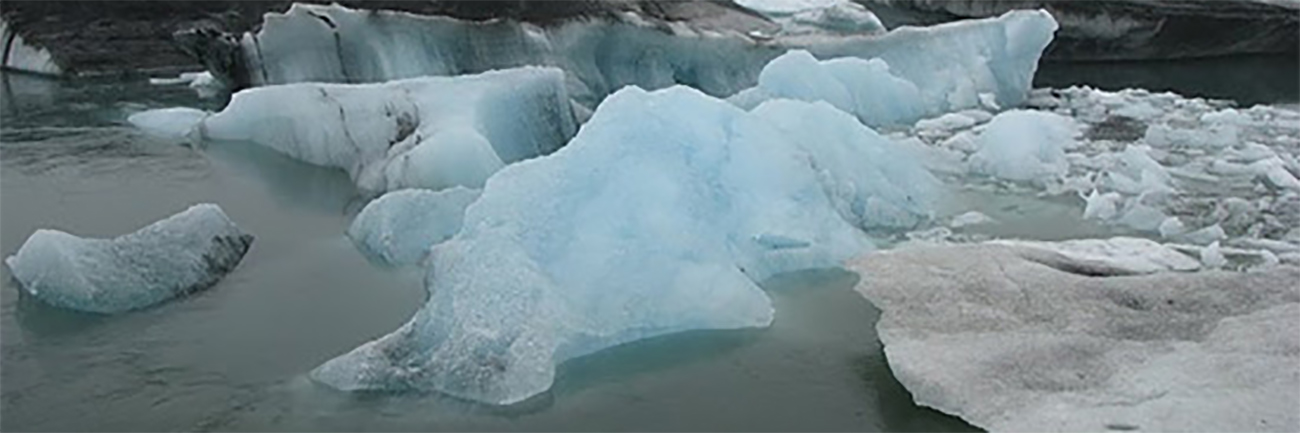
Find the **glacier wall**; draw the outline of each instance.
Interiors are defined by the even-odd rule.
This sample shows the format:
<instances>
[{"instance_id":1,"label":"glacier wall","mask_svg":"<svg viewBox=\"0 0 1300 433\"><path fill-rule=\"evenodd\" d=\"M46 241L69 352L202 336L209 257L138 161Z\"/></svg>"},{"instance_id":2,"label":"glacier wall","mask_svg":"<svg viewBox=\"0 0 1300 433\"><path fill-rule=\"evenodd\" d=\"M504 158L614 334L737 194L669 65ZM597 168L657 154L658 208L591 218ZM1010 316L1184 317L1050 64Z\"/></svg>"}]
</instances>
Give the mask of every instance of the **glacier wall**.
<instances>
[{"instance_id":1,"label":"glacier wall","mask_svg":"<svg viewBox=\"0 0 1300 433\"><path fill-rule=\"evenodd\" d=\"M873 246L861 229L916 224L939 199L938 182L908 152L828 104L775 100L748 112L689 88L677 87L651 92L630 86L608 97L569 144L553 154L508 166L488 180L478 200L469 205L458 234L432 248L426 261L428 301L407 324L390 334L323 364L311 374L314 379L343 390L429 389L464 398L496 404L515 403L549 389L559 362L626 342L685 330L763 327L773 320L772 304L755 282L780 272L833 266Z\"/></svg>"},{"instance_id":2,"label":"glacier wall","mask_svg":"<svg viewBox=\"0 0 1300 433\"><path fill-rule=\"evenodd\" d=\"M790 49L806 49L818 58L851 57L884 59L899 76L917 77L918 83L951 86L970 85L970 80L996 85L998 102L1008 107L1021 101L1033 75L1038 58L1056 26L1051 16L1041 11L1012 11L1000 17L946 24L924 28L901 28L885 34L832 35L820 32L785 35L750 35L732 31L696 28L685 22L649 22L630 12L615 19L573 21L550 26L499 20L476 22L390 11L365 11L336 6L296 4L283 14L267 14L261 31L244 34L240 41L251 86L303 82L375 82L429 75L458 75L526 65L555 66L565 71L571 97L587 107L594 107L603 97L628 84L654 90L677 84L692 86L714 96L727 96L755 85L762 66ZM971 79L954 80L971 73Z\"/></svg>"},{"instance_id":3,"label":"glacier wall","mask_svg":"<svg viewBox=\"0 0 1300 433\"><path fill-rule=\"evenodd\" d=\"M406 188L442 189L454 186L481 187L488 176L508 164L555 151L577 132L577 121L565 87L563 73L555 68L526 67L467 76L418 78L377 84L341 84L303 83L247 89L236 93L225 110L202 119L197 132L203 139L254 142L309 163L345 169L362 191L380 192ZM174 119L162 113L153 116L133 115L139 125L156 117L164 124L150 127L156 130L183 130L165 123Z\"/></svg>"}]
</instances>

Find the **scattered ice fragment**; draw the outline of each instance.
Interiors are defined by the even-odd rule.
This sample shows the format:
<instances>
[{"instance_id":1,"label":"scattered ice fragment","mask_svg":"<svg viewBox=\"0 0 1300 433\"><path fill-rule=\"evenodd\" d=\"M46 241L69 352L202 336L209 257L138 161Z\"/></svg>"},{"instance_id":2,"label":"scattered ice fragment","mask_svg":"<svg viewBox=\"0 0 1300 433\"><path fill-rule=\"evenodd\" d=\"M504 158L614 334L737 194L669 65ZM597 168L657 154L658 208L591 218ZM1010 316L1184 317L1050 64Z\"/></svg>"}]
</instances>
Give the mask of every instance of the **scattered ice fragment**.
<instances>
[{"instance_id":1,"label":"scattered ice fragment","mask_svg":"<svg viewBox=\"0 0 1300 433\"><path fill-rule=\"evenodd\" d=\"M1218 269L1226 266L1228 262L1220 250L1220 246L1219 241L1216 240L1200 251L1200 259L1204 267L1211 269Z\"/></svg>"},{"instance_id":2,"label":"scattered ice fragment","mask_svg":"<svg viewBox=\"0 0 1300 433\"><path fill-rule=\"evenodd\" d=\"M550 388L559 362L633 340L694 329L726 329L767 326L774 317L770 301L754 282L780 272L831 266L872 247L866 236L855 228L914 221L935 198L938 183L907 153L829 104L774 100L748 113L690 88L674 87L652 93L630 86L606 99L569 145L551 155L506 167L489 179L480 197L466 212L460 232L433 247L427 260L429 299L407 324L392 333L323 364L311 374L314 379L343 390L424 389L494 404L515 403Z\"/></svg>"},{"instance_id":3,"label":"scattered ice fragment","mask_svg":"<svg viewBox=\"0 0 1300 433\"><path fill-rule=\"evenodd\" d=\"M1095 188L1085 199L1085 208L1083 214L1084 219L1108 220L1114 218L1118 212L1118 205L1123 198L1118 193L1112 192L1101 194Z\"/></svg>"},{"instance_id":4,"label":"scattered ice fragment","mask_svg":"<svg viewBox=\"0 0 1300 433\"><path fill-rule=\"evenodd\" d=\"M147 307L172 298L210 287L237 266L251 245L254 237L242 231L215 204L199 204L177 214L156 222L133 233L110 239L81 238L61 231L44 229L36 230L16 253L5 260L22 289L49 304L64 308L97 313L116 313Z\"/></svg>"},{"instance_id":5,"label":"scattered ice fragment","mask_svg":"<svg viewBox=\"0 0 1300 433\"><path fill-rule=\"evenodd\" d=\"M976 124L976 120L970 117L960 113L948 113L935 118L921 120L917 122L914 127L917 131L934 130L945 132L968 128Z\"/></svg>"},{"instance_id":6,"label":"scattered ice fragment","mask_svg":"<svg viewBox=\"0 0 1300 433\"><path fill-rule=\"evenodd\" d=\"M1226 233L1218 223L1178 236L1181 240L1199 245L1207 245L1227 238Z\"/></svg>"},{"instance_id":7,"label":"scattered ice fragment","mask_svg":"<svg viewBox=\"0 0 1300 433\"><path fill-rule=\"evenodd\" d=\"M970 211L952 218L949 225L954 228L958 228L975 225L987 224L997 222L994 219L984 214L977 211Z\"/></svg>"},{"instance_id":8,"label":"scattered ice fragment","mask_svg":"<svg viewBox=\"0 0 1300 433\"><path fill-rule=\"evenodd\" d=\"M418 263L427 253L429 248L452 237L460 229L465 209L479 197L480 190L461 187L455 187L439 191L420 189L408 189L389 192L367 204L356 217L346 233L361 251L370 257L391 265L404 265Z\"/></svg>"},{"instance_id":9,"label":"scattered ice fragment","mask_svg":"<svg viewBox=\"0 0 1300 433\"><path fill-rule=\"evenodd\" d=\"M1174 217L1170 216L1161 222L1157 229L1162 238L1168 239L1180 235L1184 234L1186 230L1185 226L1178 217Z\"/></svg>"},{"instance_id":10,"label":"scattered ice fragment","mask_svg":"<svg viewBox=\"0 0 1300 433\"><path fill-rule=\"evenodd\" d=\"M1046 250L1061 254L1073 261L1103 265L1108 268L1134 274L1142 274L1165 271L1193 271L1201 267L1196 260L1169 247L1148 239L1127 237L1116 237L1107 239L1083 239L1053 242L1020 240L997 240L989 243Z\"/></svg>"}]
</instances>

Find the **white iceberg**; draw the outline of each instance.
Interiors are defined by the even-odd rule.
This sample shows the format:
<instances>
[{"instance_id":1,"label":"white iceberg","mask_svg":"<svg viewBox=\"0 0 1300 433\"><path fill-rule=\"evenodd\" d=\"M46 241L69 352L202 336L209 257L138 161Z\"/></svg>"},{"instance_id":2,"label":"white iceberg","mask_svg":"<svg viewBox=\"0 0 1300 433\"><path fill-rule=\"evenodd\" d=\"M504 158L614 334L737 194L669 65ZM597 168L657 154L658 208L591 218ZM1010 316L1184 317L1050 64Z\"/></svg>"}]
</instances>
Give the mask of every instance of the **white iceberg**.
<instances>
[{"instance_id":1,"label":"white iceberg","mask_svg":"<svg viewBox=\"0 0 1300 433\"><path fill-rule=\"evenodd\" d=\"M754 282L780 272L834 266L872 246L867 237L853 226L913 222L936 197L937 181L904 151L829 105L776 100L749 113L690 88L676 87L652 93L631 86L607 98L570 144L552 155L508 166L488 180L479 199L467 210L460 233L430 250L426 285L430 298L408 323L388 335L323 364L311 376L340 390L424 389L494 404L518 402L550 388L557 363L625 342L684 330L764 327L774 318L770 301Z\"/></svg>"},{"instance_id":2,"label":"white iceberg","mask_svg":"<svg viewBox=\"0 0 1300 433\"><path fill-rule=\"evenodd\" d=\"M160 109L147 110L130 115L127 120L136 127L152 135L174 139L193 138L192 134L195 127L212 113L203 110L186 107L172 107Z\"/></svg>"},{"instance_id":3,"label":"white iceberg","mask_svg":"<svg viewBox=\"0 0 1300 433\"><path fill-rule=\"evenodd\" d=\"M856 116L863 123L872 126L909 124L926 117L984 106L986 102L995 106L1017 106L1028 94L1038 60L1057 27L1050 15L1042 11L1017 11L989 20L954 23L925 28L902 28L876 38L870 44L839 41L810 47L811 52L795 49L768 63L759 74L757 86L739 93L729 100L747 109L772 98L824 101Z\"/></svg>"},{"instance_id":4,"label":"white iceberg","mask_svg":"<svg viewBox=\"0 0 1300 433\"><path fill-rule=\"evenodd\" d=\"M14 255L5 260L23 290L54 306L95 313L117 313L150 306L175 297L210 287L237 266L251 245L254 237L237 228L217 205L200 204L132 233L111 239L86 239L56 230L41 229L35 232Z\"/></svg>"},{"instance_id":5,"label":"white iceberg","mask_svg":"<svg viewBox=\"0 0 1300 433\"><path fill-rule=\"evenodd\" d=\"M851 265L862 277L856 289L883 311L877 327L891 370L918 403L959 417L988 431L1297 431L1300 424L1300 318L1300 268L1278 265L1258 272L1160 272L1138 276L1092 261L1016 245L979 244L882 251L859 257Z\"/></svg>"},{"instance_id":6,"label":"white iceberg","mask_svg":"<svg viewBox=\"0 0 1300 433\"><path fill-rule=\"evenodd\" d=\"M389 192L367 204L355 218L347 233L360 250L368 256L391 265L403 265L417 263L426 255L430 247L450 238L460 230L465 209L478 198L481 190L455 187L439 191L408 189Z\"/></svg>"},{"instance_id":7,"label":"white iceberg","mask_svg":"<svg viewBox=\"0 0 1300 433\"><path fill-rule=\"evenodd\" d=\"M408 188L442 189L458 185L478 189L489 176L505 165L555 151L576 133L577 123L565 89L563 72L553 68L527 67L459 77L429 77L361 85L307 83L246 89L235 94L226 109L207 117L197 126L205 139L251 141L312 164L345 169L362 190L379 192Z\"/></svg>"},{"instance_id":8,"label":"white iceberg","mask_svg":"<svg viewBox=\"0 0 1300 433\"><path fill-rule=\"evenodd\" d=\"M1049 112L1022 110L1012 110L996 115L976 140L978 148L968 161L974 171L1005 179L1017 181L1039 181L1062 178L1068 171L1069 164L1065 157L1065 150L1074 147L1075 137L1079 132L1074 120Z\"/></svg>"}]
</instances>

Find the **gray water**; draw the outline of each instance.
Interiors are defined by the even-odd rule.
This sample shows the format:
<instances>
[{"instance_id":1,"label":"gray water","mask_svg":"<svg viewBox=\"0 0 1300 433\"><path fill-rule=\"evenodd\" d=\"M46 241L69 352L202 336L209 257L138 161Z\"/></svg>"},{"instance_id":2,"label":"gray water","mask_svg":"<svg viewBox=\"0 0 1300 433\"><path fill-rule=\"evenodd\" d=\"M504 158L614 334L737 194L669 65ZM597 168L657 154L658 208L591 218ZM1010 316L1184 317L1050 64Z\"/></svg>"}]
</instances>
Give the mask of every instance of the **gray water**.
<instances>
[{"instance_id":1,"label":"gray water","mask_svg":"<svg viewBox=\"0 0 1300 433\"><path fill-rule=\"evenodd\" d=\"M765 283L778 309L771 329L686 333L630 344L563 364L552 391L513 407L489 407L430 394L342 393L311 382L305 375L317 365L403 324L426 298L415 271L375 267L356 251L342 233L363 201L343 172L310 166L253 146L212 146L196 149L142 135L127 125L124 118L133 111L179 105L213 108L220 103L197 99L188 88L113 81L67 83L10 75L0 79L0 256L12 255L36 228L55 228L83 236L110 237L129 232L199 202L215 202L257 239L240 266L212 289L153 308L111 317L75 313L48 307L22 293L6 267L0 276L0 430L147 430L749 430L971 430L959 420L916 405L891 375L873 328L879 312L851 289L857 275L836 270L781 276Z\"/></svg>"}]
</instances>

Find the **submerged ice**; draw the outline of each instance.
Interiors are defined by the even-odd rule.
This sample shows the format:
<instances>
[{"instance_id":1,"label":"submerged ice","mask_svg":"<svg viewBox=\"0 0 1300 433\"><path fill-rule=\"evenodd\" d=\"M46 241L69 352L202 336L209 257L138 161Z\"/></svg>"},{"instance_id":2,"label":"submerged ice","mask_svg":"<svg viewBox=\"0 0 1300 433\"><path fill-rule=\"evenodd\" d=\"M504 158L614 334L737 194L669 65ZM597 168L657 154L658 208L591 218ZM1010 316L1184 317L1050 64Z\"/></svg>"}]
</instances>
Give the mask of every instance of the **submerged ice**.
<instances>
[{"instance_id":1,"label":"submerged ice","mask_svg":"<svg viewBox=\"0 0 1300 433\"><path fill-rule=\"evenodd\" d=\"M44 229L36 231L15 254L5 260L22 289L39 299L54 306L96 313L116 313L146 307L191 292L208 288L237 266L251 245L254 237L239 229L215 204L200 204L129 234L110 239L93 239L81 238L61 231Z\"/></svg>"},{"instance_id":2,"label":"submerged ice","mask_svg":"<svg viewBox=\"0 0 1300 433\"><path fill-rule=\"evenodd\" d=\"M872 246L860 228L908 226L925 218L937 197L937 182L909 154L828 104L773 100L749 113L689 88L677 87L651 93L632 86L609 97L569 145L552 155L508 166L488 180L478 200L468 207L459 233L429 250L426 285L430 298L408 323L392 333L326 363L311 373L316 380L344 390L389 389L425 389L496 404L517 402L549 389L559 362L625 342L685 330L763 327L774 319L770 301L755 282L779 272L834 266Z\"/></svg>"}]
</instances>

